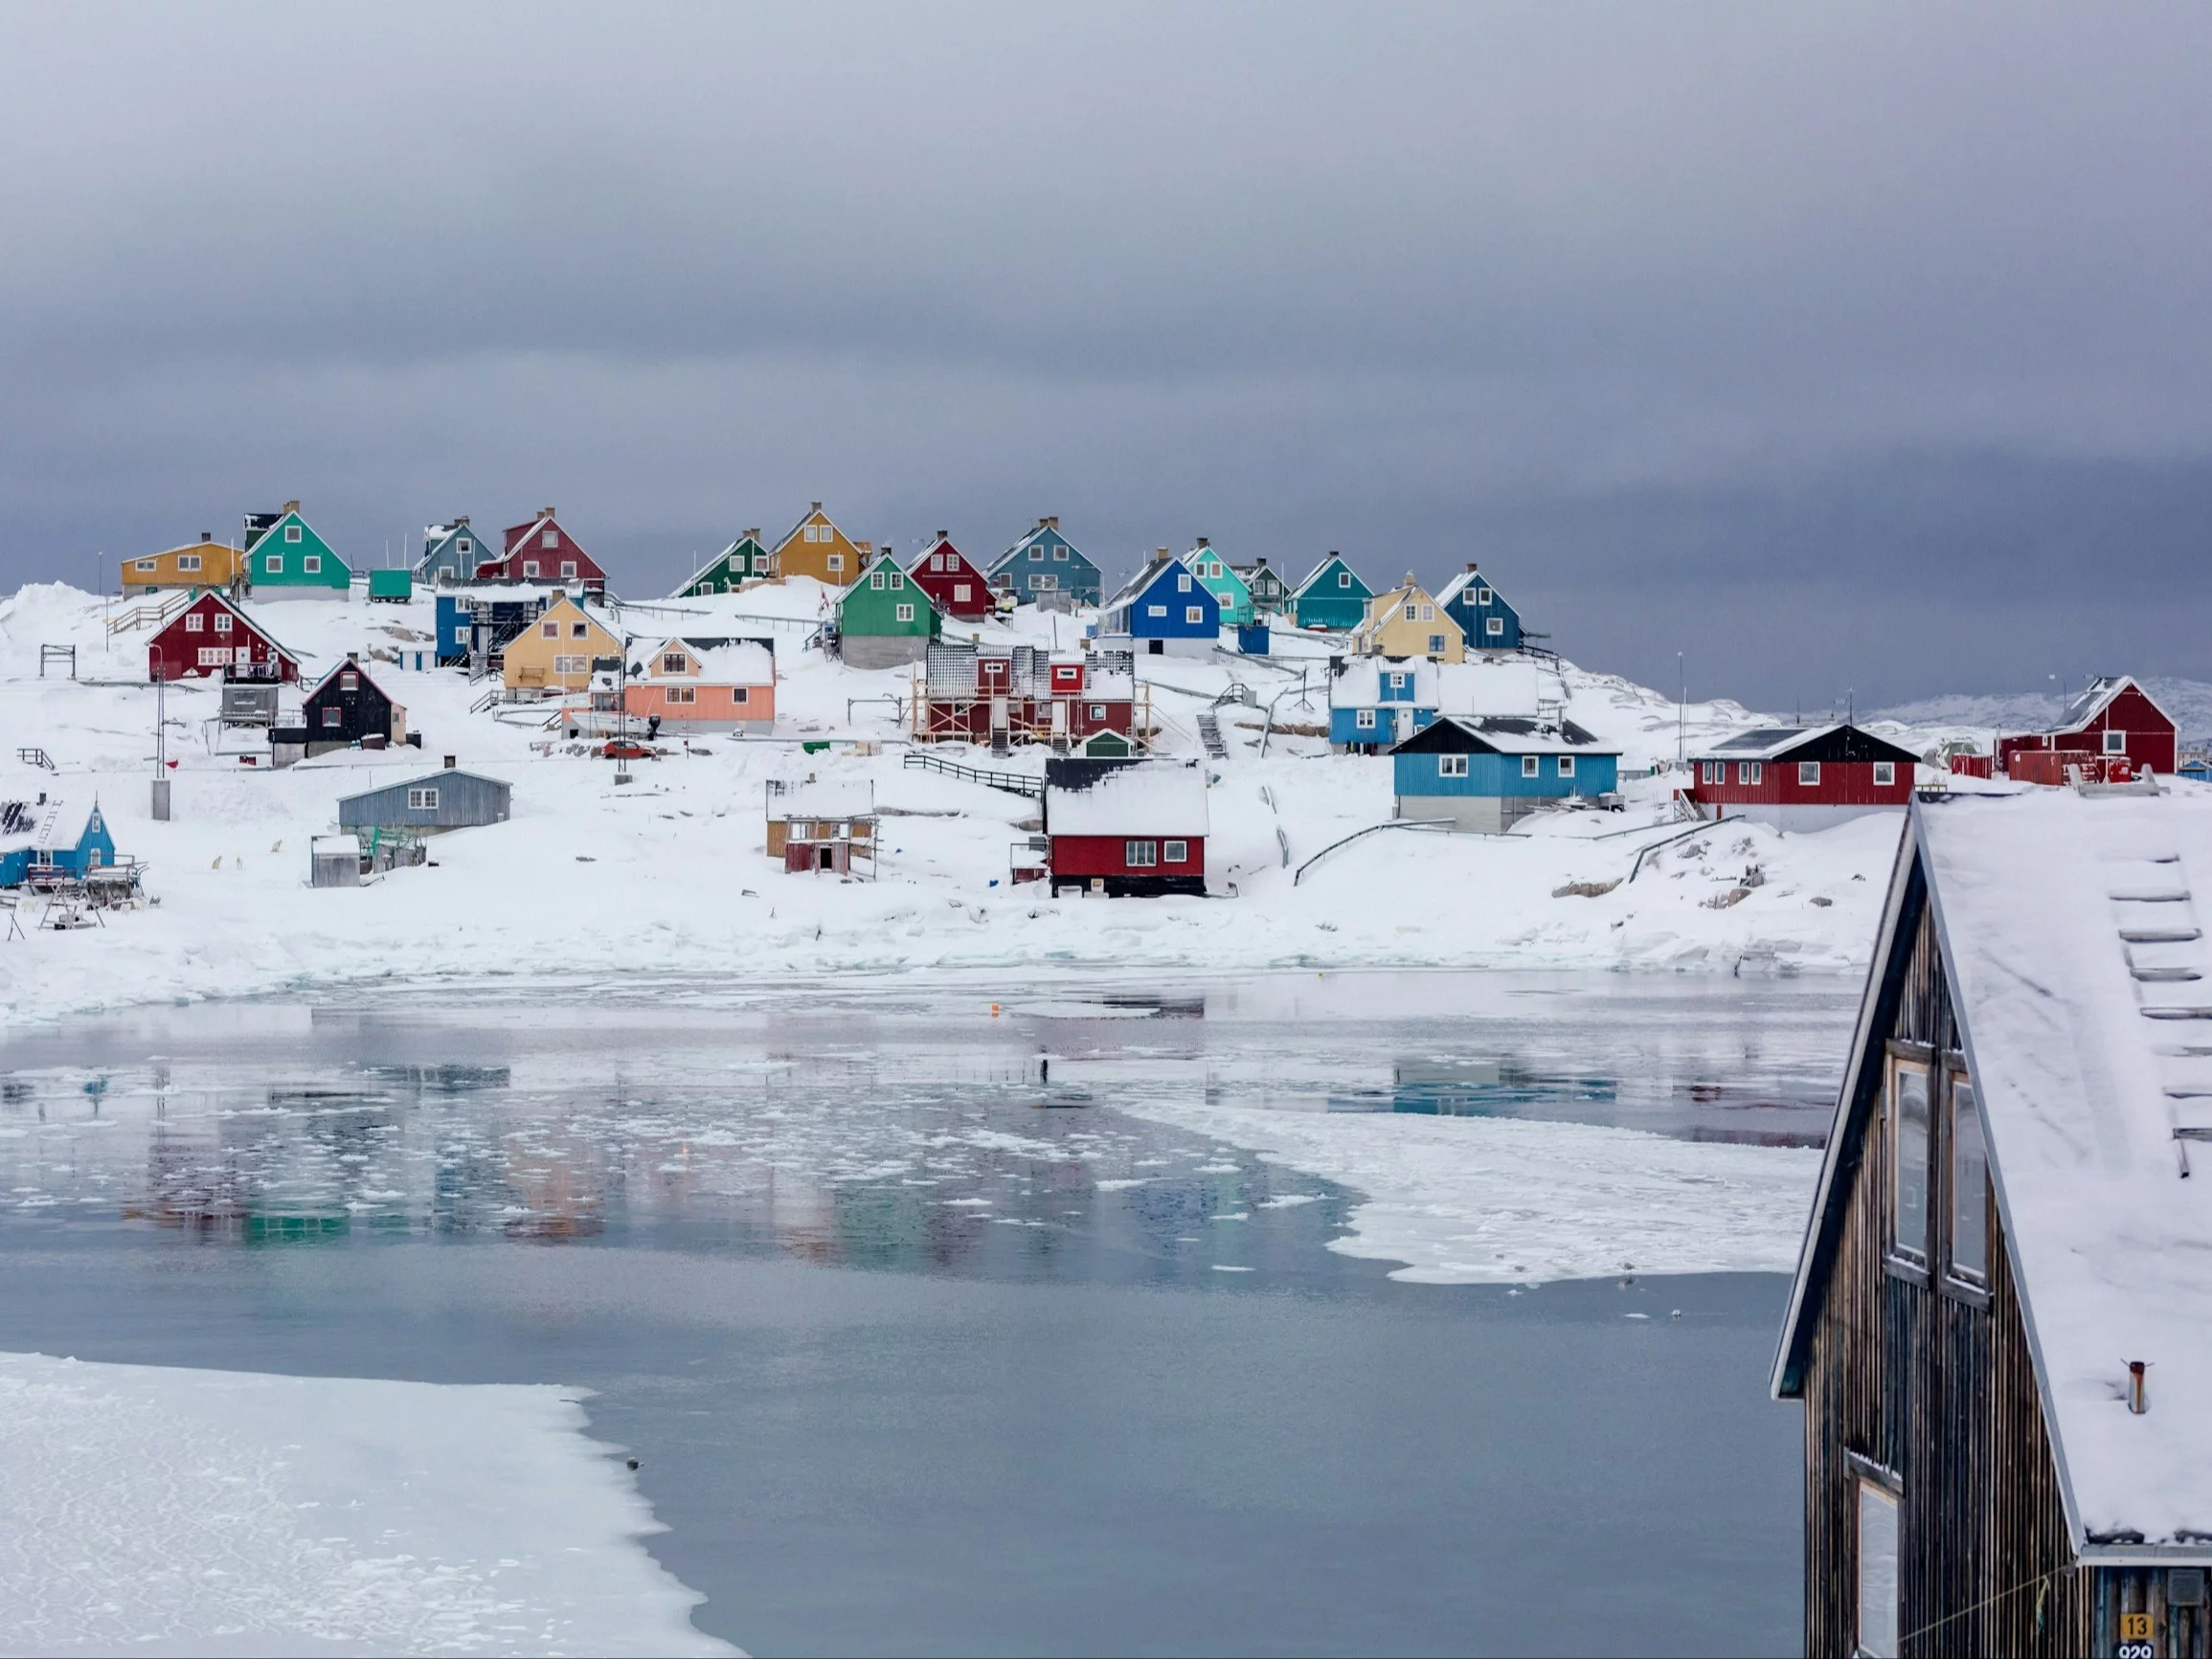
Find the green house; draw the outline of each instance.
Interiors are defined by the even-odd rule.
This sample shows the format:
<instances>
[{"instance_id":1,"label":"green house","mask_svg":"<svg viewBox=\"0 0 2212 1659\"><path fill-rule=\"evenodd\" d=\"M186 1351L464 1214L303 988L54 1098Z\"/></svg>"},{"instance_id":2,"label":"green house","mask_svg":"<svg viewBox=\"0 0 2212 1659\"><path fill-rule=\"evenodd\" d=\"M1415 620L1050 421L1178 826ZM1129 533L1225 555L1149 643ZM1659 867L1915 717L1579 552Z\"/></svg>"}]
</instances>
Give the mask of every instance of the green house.
<instances>
[{"instance_id":1,"label":"green house","mask_svg":"<svg viewBox=\"0 0 2212 1659\"><path fill-rule=\"evenodd\" d=\"M877 669L923 660L930 641L939 636L943 619L926 593L904 572L887 549L878 552L838 601L838 624L842 658L849 666Z\"/></svg>"},{"instance_id":2,"label":"green house","mask_svg":"<svg viewBox=\"0 0 2212 1659\"><path fill-rule=\"evenodd\" d=\"M1242 626L1254 620L1254 597L1243 576L1211 547L1208 538L1199 537L1195 547L1184 557L1184 563L1219 602L1221 625L1226 626Z\"/></svg>"},{"instance_id":3,"label":"green house","mask_svg":"<svg viewBox=\"0 0 2212 1659\"><path fill-rule=\"evenodd\" d=\"M277 512L247 514L244 521L247 577L256 598L308 597L346 598L353 576L348 566L305 522L295 500Z\"/></svg>"},{"instance_id":4,"label":"green house","mask_svg":"<svg viewBox=\"0 0 2212 1659\"><path fill-rule=\"evenodd\" d=\"M1332 550L1292 594L1289 604L1296 626L1345 632L1357 628L1365 618L1366 605L1375 594L1337 551Z\"/></svg>"},{"instance_id":5,"label":"green house","mask_svg":"<svg viewBox=\"0 0 2212 1659\"><path fill-rule=\"evenodd\" d=\"M680 598L707 596L735 591L747 583L767 577L772 572L771 555L760 539L761 530L751 527L705 566L671 596Z\"/></svg>"}]
</instances>

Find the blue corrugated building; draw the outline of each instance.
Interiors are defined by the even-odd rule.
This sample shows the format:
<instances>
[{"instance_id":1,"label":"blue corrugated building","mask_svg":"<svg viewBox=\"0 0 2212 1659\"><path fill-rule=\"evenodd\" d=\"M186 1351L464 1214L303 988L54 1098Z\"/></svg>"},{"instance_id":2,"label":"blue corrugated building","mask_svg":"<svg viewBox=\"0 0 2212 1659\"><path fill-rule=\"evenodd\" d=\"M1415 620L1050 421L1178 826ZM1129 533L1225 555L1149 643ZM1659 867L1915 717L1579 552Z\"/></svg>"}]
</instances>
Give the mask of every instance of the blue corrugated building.
<instances>
[{"instance_id":1,"label":"blue corrugated building","mask_svg":"<svg viewBox=\"0 0 2212 1659\"><path fill-rule=\"evenodd\" d=\"M1219 600L1180 560L1162 551L1156 556L1104 606L1097 631L1101 638L1126 637L1138 652L1154 655L1167 654L1171 645L1205 652L1218 645L1221 624Z\"/></svg>"},{"instance_id":2,"label":"blue corrugated building","mask_svg":"<svg viewBox=\"0 0 2212 1659\"><path fill-rule=\"evenodd\" d=\"M1523 817L1573 797L1612 796L1617 789L1618 752L1604 749L1592 734L1570 721L1547 722L1530 718L1443 716L1391 749L1397 815L1403 818L1448 822L1452 828L1481 833L1503 833Z\"/></svg>"},{"instance_id":3,"label":"blue corrugated building","mask_svg":"<svg viewBox=\"0 0 2212 1659\"><path fill-rule=\"evenodd\" d=\"M1376 753L1426 728L1434 719L1440 706L1438 663L1428 658L1352 657L1331 659L1329 738L1332 746L1343 751Z\"/></svg>"},{"instance_id":4,"label":"blue corrugated building","mask_svg":"<svg viewBox=\"0 0 2212 1659\"><path fill-rule=\"evenodd\" d=\"M117 848L97 801L72 842L59 841L67 815L63 802L41 796L34 801L0 802L0 887L20 886L34 874L49 873L81 879L91 870L112 866L117 861Z\"/></svg>"}]
</instances>

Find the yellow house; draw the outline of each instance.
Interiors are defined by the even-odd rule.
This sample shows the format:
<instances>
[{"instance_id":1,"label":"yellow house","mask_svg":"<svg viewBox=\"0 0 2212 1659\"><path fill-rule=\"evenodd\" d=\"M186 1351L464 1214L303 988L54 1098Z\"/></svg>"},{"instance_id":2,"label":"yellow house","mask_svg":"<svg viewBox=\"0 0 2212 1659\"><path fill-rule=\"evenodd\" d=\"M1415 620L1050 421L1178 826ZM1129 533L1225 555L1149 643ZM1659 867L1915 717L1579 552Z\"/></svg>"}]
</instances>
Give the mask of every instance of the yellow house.
<instances>
[{"instance_id":1,"label":"yellow house","mask_svg":"<svg viewBox=\"0 0 2212 1659\"><path fill-rule=\"evenodd\" d=\"M504 647L503 683L509 691L548 694L581 691L589 688L595 661L621 662L624 643L572 599L563 596L548 606L545 612Z\"/></svg>"},{"instance_id":2,"label":"yellow house","mask_svg":"<svg viewBox=\"0 0 2212 1659\"><path fill-rule=\"evenodd\" d=\"M1448 663L1465 660L1465 638L1460 624L1410 573L1399 587L1367 601L1365 619L1353 635L1353 649L1358 654L1395 657L1426 657Z\"/></svg>"},{"instance_id":3,"label":"yellow house","mask_svg":"<svg viewBox=\"0 0 2212 1659\"><path fill-rule=\"evenodd\" d=\"M124 561L120 575L124 593L171 588L197 589L227 589L247 574L247 554L215 541L205 531L198 542L147 556Z\"/></svg>"},{"instance_id":4,"label":"yellow house","mask_svg":"<svg viewBox=\"0 0 2212 1659\"><path fill-rule=\"evenodd\" d=\"M800 522L773 550L775 573L780 577L810 576L828 585L843 587L854 581L866 564L860 546L847 538L823 511L823 504L815 501L808 515Z\"/></svg>"}]
</instances>

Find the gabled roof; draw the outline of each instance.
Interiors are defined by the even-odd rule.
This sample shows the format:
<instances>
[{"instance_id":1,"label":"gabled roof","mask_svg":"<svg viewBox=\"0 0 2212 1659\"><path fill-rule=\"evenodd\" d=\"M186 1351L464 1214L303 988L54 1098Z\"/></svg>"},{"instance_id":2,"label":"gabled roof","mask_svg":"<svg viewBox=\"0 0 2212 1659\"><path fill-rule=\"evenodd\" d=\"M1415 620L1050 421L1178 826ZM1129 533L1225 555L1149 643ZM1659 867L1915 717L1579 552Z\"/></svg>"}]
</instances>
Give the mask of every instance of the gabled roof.
<instances>
[{"instance_id":1,"label":"gabled roof","mask_svg":"<svg viewBox=\"0 0 2212 1659\"><path fill-rule=\"evenodd\" d=\"M338 675L350 671L356 673L388 701L394 701L386 690L370 672L367 664L357 660L349 658L338 661L320 678L312 688L304 695L309 700L318 695L335 680Z\"/></svg>"},{"instance_id":2,"label":"gabled roof","mask_svg":"<svg viewBox=\"0 0 2212 1659\"><path fill-rule=\"evenodd\" d=\"M1552 722L1526 716L1501 715L1476 716L1439 715L1431 725L1392 747L1390 753L1452 753L1462 752L1514 754L1586 753L1617 754L1618 751L1600 747L1597 737L1570 720Z\"/></svg>"},{"instance_id":3,"label":"gabled roof","mask_svg":"<svg viewBox=\"0 0 2212 1659\"><path fill-rule=\"evenodd\" d=\"M1508 609L1514 609L1490 578L1472 567L1458 572L1433 595L1439 605L1449 605L1456 601L1468 587L1486 587L1492 591L1493 602Z\"/></svg>"},{"instance_id":4,"label":"gabled roof","mask_svg":"<svg viewBox=\"0 0 2212 1659\"><path fill-rule=\"evenodd\" d=\"M1918 763L1918 755L1846 723L1832 723L1817 727L1770 727L1748 729L1695 751L1695 758L1786 761L1790 759L1831 762L1890 761L1909 766Z\"/></svg>"},{"instance_id":5,"label":"gabled roof","mask_svg":"<svg viewBox=\"0 0 2212 1659\"><path fill-rule=\"evenodd\" d=\"M1049 762L1043 810L1047 833L1055 836L1124 836L1203 838L1208 832L1206 773L1196 764L1145 760L1121 761L1056 759Z\"/></svg>"},{"instance_id":6,"label":"gabled roof","mask_svg":"<svg viewBox=\"0 0 2212 1659\"><path fill-rule=\"evenodd\" d=\"M185 616L212 602L232 615L282 655L297 662L301 661L301 654L282 644L265 625L248 615L222 593L211 589L201 593L192 602L174 614L157 633L155 639L180 625Z\"/></svg>"},{"instance_id":7,"label":"gabled roof","mask_svg":"<svg viewBox=\"0 0 2212 1659\"><path fill-rule=\"evenodd\" d=\"M1778 1395L1796 1394L1879 1086L1891 983L1907 970L1921 894L1929 905L1986 1132L1992 1181L2073 1540L2083 1555L2212 1559L2212 1057L2201 1039L2212 1026L2212 956L2198 930L2212 917L2212 799L2193 794L2088 797L2065 790L2028 789L2014 795L1922 797L1910 809L1772 1381ZM2129 1361L2148 1363L2149 1411L2136 1416L2124 1403Z\"/></svg>"},{"instance_id":8,"label":"gabled roof","mask_svg":"<svg viewBox=\"0 0 2212 1659\"><path fill-rule=\"evenodd\" d=\"M2100 677L2071 702L2050 729L2055 734L2080 731L2104 712L2112 701L2127 690L2133 689L2157 707L2155 700L2129 675ZM2167 712L2159 707L2163 717Z\"/></svg>"},{"instance_id":9,"label":"gabled roof","mask_svg":"<svg viewBox=\"0 0 2212 1659\"><path fill-rule=\"evenodd\" d=\"M646 682L671 682L757 685L772 684L775 678L773 645L767 640L677 637L662 640L637 659L646 671L640 679ZM698 675L661 675L657 670L658 660L675 646L681 646L699 669Z\"/></svg>"},{"instance_id":10,"label":"gabled roof","mask_svg":"<svg viewBox=\"0 0 2212 1659\"><path fill-rule=\"evenodd\" d=\"M917 576L923 572L925 563L932 555L941 552L950 553L960 560L961 564L978 575L982 574L946 534L940 532L915 555L914 561L905 568L909 576ZM950 572L935 572L941 574Z\"/></svg>"},{"instance_id":11,"label":"gabled roof","mask_svg":"<svg viewBox=\"0 0 2212 1659\"><path fill-rule=\"evenodd\" d=\"M1302 596L1318 578L1332 568L1341 567L1352 574L1354 583L1363 597L1373 597L1373 592L1341 552L1331 552L1321 560L1291 593L1293 598Z\"/></svg>"},{"instance_id":12,"label":"gabled roof","mask_svg":"<svg viewBox=\"0 0 2212 1659\"><path fill-rule=\"evenodd\" d=\"M576 545L554 514L548 512L522 524L507 527L504 531L504 551L502 557L510 557L521 551L521 540L530 532L550 526L559 531L564 540Z\"/></svg>"},{"instance_id":13,"label":"gabled roof","mask_svg":"<svg viewBox=\"0 0 2212 1659\"><path fill-rule=\"evenodd\" d=\"M772 551L779 552L783 547L791 543L807 525L819 517L840 535L845 534L828 516L820 503L815 503L776 544Z\"/></svg>"},{"instance_id":14,"label":"gabled roof","mask_svg":"<svg viewBox=\"0 0 2212 1659\"><path fill-rule=\"evenodd\" d=\"M994 559L988 569L987 574L994 575L1033 543L1043 538L1069 549L1072 560L1078 560L1096 569L1095 565L1052 523L1041 523L1018 540Z\"/></svg>"},{"instance_id":15,"label":"gabled roof","mask_svg":"<svg viewBox=\"0 0 2212 1659\"><path fill-rule=\"evenodd\" d=\"M437 785L445 779L465 778L500 789L511 790L512 784L506 780L454 767L433 771L418 776L382 785L339 797L338 805L342 810L350 804L393 791Z\"/></svg>"},{"instance_id":16,"label":"gabled roof","mask_svg":"<svg viewBox=\"0 0 2212 1659\"><path fill-rule=\"evenodd\" d=\"M1186 576L1218 606L1220 600L1174 554L1154 555L1134 577L1106 601L1102 609L1109 611L1126 602L1133 602L1140 596L1171 569Z\"/></svg>"}]
</instances>

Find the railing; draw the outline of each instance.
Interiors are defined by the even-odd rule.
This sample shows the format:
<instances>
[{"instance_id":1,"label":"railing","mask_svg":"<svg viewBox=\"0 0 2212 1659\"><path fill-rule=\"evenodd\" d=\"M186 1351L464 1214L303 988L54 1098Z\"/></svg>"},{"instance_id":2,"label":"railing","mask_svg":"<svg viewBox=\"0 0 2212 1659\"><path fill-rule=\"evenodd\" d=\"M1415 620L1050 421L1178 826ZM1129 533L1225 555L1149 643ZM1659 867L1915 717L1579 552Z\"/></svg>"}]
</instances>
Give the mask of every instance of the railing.
<instances>
[{"instance_id":1,"label":"railing","mask_svg":"<svg viewBox=\"0 0 2212 1659\"><path fill-rule=\"evenodd\" d=\"M17 749L17 758L20 763L41 768L50 772L58 772L56 764L42 748L34 747L26 747Z\"/></svg>"},{"instance_id":2,"label":"railing","mask_svg":"<svg viewBox=\"0 0 2212 1659\"><path fill-rule=\"evenodd\" d=\"M1298 866L1294 875L1294 886L1300 884L1305 873L1323 859L1340 849L1369 835L1387 830L1405 830L1435 832L1449 829L1449 820L1416 820L1395 819L1368 826L1325 846Z\"/></svg>"},{"instance_id":3,"label":"railing","mask_svg":"<svg viewBox=\"0 0 2212 1659\"><path fill-rule=\"evenodd\" d=\"M1714 827L1723 820L1718 818L1712 820L1701 820L1690 828L1668 836L1639 848L1627 880L1632 884L1639 873L1646 856L1662 848Z\"/></svg>"},{"instance_id":4,"label":"railing","mask_svg":"<svg viewBox=\"0 0 2212 1659\"><path fill-rule=\"evenodd\" d=\"M1044 786L1042 778L1036 775L971 767L936 754L910 751L903 758L903 769L926 770L1029 798L1041 798Z\"/></svg>"},{"instance_id":5,"label":"railing","mask_svg":"<svg viewBox=\"0 0 2212 1659\"><path fill-rule=\"evenodd\" d=\"M187 591L160 603L142 603L108 619L107 630L111 635L135 629L141 626L164 622L179 613L191 603L194 595Z\"/></svg>"}]
</instances>

